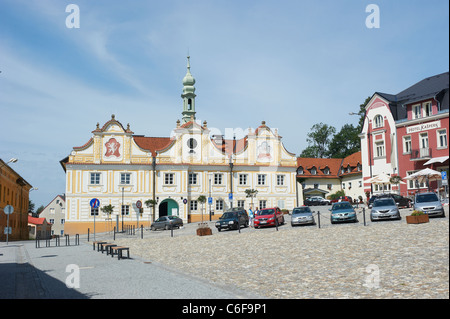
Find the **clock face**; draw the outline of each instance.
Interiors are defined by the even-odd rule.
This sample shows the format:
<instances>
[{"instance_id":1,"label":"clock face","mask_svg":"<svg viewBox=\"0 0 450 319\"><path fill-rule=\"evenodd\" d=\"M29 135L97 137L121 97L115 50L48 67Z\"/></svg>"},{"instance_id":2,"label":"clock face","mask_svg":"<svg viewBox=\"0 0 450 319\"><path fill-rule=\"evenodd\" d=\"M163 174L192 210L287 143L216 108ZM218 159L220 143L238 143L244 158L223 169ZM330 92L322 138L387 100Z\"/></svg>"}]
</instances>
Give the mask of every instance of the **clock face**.
<instances>
[{"instance_id":1,"label":"clock face","mask_svg":"<svg viewBox=\"0 0 450 319\"><path fill-rule=\"evenodd\" d=\"M191 138L187 140L187 146L192 150L196 148L197 144L197 143L196 139L192 138Z\"/></svg>"}]
</instances>

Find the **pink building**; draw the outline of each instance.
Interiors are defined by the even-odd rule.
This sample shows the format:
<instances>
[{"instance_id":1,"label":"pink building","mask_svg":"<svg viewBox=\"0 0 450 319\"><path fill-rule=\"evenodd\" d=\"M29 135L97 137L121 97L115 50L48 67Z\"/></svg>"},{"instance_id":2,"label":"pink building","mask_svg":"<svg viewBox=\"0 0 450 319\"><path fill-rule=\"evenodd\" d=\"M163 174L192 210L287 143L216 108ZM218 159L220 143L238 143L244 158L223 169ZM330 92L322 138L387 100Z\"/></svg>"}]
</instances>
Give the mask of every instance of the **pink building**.
<instances>
[{"instance_id":1,"label":"pink building","mask_svg":"<svg viewBox=\"0 0 450 319\"><path fill-rule=\"evenodd\" d=\"M448 141L449 123L449 73L446 72L423 80L395 95L376 92L366 106L366 116L362 132L360 135L361 141L364 181L383 173L392 176L398 175L403 178L417 171L427 167L439 171L447 171L448 177L449 161ZM418 191L427 190L440 191L448 194L448 186L443 185L442 181L431 181L429 185L421 184L417 185L414 181L408 181L403 184L382 186L364 183L365 191L370 191L375 194L390 191L406 196Z\"/></svg>"}]
</instances>

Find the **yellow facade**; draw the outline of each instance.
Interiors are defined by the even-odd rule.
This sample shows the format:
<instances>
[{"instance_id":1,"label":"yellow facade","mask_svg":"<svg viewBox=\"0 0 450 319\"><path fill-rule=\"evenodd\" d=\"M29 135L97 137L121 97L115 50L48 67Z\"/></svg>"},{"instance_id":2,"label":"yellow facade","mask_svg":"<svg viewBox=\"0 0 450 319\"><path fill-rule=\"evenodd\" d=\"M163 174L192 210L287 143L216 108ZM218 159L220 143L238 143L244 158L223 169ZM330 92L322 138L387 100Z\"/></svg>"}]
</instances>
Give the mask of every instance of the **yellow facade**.
<instances>
[{"instance_id":1,"label":"yellow facade","mask_svg":"<svg viewBox=\"0 0 450 319\"><path fill-rule=\"evenodd\" d=\"M90 201L94 198L100 199L100 207L111 204L115 208L111 217L99 210L95 223L96 232L109 231L115 226L122 227L122 209L124 209L124 224L142 225L146 226L160 216L176 214L186 222L197 222L202 220L202 205L197 200L199 196L212 197L213 201L211 207L214 212L212 219L216 219L226 210L232 206L242 206L247 209L251 206L251 199L246 197L245 189L255 189L259 192L254 201L254 208L263 204L267 207L276 206L290 210L298 204L296 189L296 157L285 149L278 134L263 123L254 131L249 131L245 137L238 140L228 140L210 137L210 131L204 122L202 126L193 121L177 126L173 131L173 137L163 140L156 138L134 135L128 124L126 129L112 116L111 120L94 130L92 138L83 146L73 148L71 154L61 162L66 172L66 215L65 232L69 234L86 233L88 228L93 232L95 211L91 212ZM154 212L143 203L154 197L158 203ZM209 220L209 206L207 202L203 206L203 220ZM138 201L142 201L143 213L136 207ZM231 192L233 200L228 200Z\"/></svg>"}]
</instances>

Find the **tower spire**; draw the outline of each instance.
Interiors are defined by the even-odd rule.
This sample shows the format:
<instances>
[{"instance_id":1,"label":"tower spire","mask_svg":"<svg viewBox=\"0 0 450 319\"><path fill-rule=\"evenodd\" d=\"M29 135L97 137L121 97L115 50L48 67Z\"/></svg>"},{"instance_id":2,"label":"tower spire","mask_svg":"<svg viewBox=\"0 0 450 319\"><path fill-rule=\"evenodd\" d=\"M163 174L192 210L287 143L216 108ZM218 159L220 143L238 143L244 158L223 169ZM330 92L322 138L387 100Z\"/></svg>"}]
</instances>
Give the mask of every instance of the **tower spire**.
<instances>
[{"instance_id":1,"label":"tower spire","mask_svg":"<svg viewBox=\"0 0 450 319\"><path fill-rule=\"evenodd\" d=\"M183 79L183 93L181 96L183 100L183 107L182 118L183 124L191 121L192 117L195 121L195 96L196 98L194 83L195 85L195 80L190 71L190 57L188 52L187 61L187 71L185 76Z\"/></svg>"}]
</instances>

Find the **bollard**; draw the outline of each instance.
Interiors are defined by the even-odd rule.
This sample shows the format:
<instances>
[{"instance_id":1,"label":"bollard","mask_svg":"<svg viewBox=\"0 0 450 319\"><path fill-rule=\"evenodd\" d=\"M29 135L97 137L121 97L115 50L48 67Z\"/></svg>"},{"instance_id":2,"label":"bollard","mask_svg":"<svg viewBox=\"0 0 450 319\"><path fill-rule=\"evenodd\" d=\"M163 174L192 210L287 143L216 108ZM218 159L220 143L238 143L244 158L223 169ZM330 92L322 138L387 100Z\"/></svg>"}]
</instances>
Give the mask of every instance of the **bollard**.
<instances>
[{"instance_id":1,"label":"bollard","mask_svg":"<svg viewBox=\"0 0 450 319\"><path fill-rule=\"evenodd\" d=\"M366 226L365 210L365 208L363 208L363 214L364 226Z\"/></svg>"},{"instance_id":2,"label":"bollard","mask_svg":"<svg viewBox=\"0 0 450 319\"><path fill-rule=\"evenodd\" d=\"M70 246L70 239L68 234L65 234L66 244L66 246Z\"/></svg>"},{"instance_id":3,"label":"bollard","mask_svg":"<svg viewBox=\"0 0 450 319\"><path fill-rule=\"evenodd\" d=\"M141 239L143 239L143 225L141 225Z\"/></svg>"},{"instance_id":4,"label":"bollard","mask_svg":"<svg viewBox=\"0 0 450 319\"><path fill-rule=\"evenodd\" d=\"M36 239L36 248L40 248L40 240L37 236Z\"/></svg>"},{"instance_id":5,"label":"bollard","mask_svg":"<svg viewBox=\"0 0 450 319\"><path fill-rule=\"evenodd\" d=\"M278 217L277 219L276 215L274 215L275 217L275 223L276 229L278 232Z\"/></svg>"},{"instance_id":6,"label":"bollard","mask_svg":"<svg viewBox=\"0 0 450 319\"><path fill-rule=\"evenodd\" d=\"M75 237L75 245L79 245L79 234L76 234Z\"/></svg>"},{"instance_id":7,"label":"bollard","mask_svg":"<svg viewBox=\"0 0 450 319\"><path fill-rule=\"evenodd\" d=\"M170 223L171 227L171 237L173 237L173 223L172 222Z\"/></svg>"},{"instance_id":8,"label":"bollard","mask_svg":"<svg viewBox=\"0 0 450 319\"><path fill-rule=\"evenodd\" d=\"M89 242L90 230L88 227L87 241Z\"/></svg>"},{"instance_id":9,"label":"bollard","mask_svg":"<svg viewBox=\"0 0 450 319\"><path fill-rule=\"evenodd\" d=\"M318 228L320 229L321 228L320 223L320 211L317 212L318 220Z\"/></svg>"},{"instance_id":10,"label":"bollard","mask_svg":"<svg viewBox=\"0 0 450 319\"><path fill-rule=\"evenodd\" d=\"M113 236L113 240L115 241L116 228L114 225Z\"/></svg>"},{"instance_id":11,"label":"bollard","mask_svg":"<svg viewBox=\"0 0 450 319\"><path fill-rule=\"evenodd\" d=\"M55 246L60 246L59 236L58 234L55 238Z\"/></svg>"}]
</instances>

